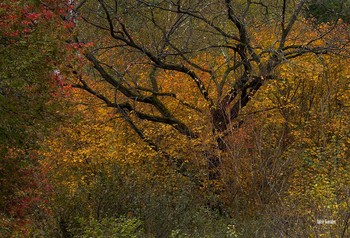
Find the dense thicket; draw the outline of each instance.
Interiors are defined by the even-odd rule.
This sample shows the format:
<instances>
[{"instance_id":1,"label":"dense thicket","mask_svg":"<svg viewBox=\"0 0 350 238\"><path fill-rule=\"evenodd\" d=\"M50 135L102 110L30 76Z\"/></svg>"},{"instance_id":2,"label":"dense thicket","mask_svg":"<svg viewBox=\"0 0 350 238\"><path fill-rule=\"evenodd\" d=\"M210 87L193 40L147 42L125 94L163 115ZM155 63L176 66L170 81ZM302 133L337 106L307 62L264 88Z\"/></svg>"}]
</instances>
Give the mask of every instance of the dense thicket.
<instances>
[{"instance_id":1,"label":"dense thicket","mask_svg":"<svg viewBox=\"0 0 350 238\"><path fill-rule=\"evenodd\" d=\"M61 104L59 99L52 96L58 93L57 84L52 77L55 65L64 54L58 42L63 39L59 37L59 32L53 32L53 29L59 29L51 20L51 13L39 6L27 1L3 1L0 5L0 13L1 17L0 24L0 112L1 117L0 126L0 236L6 236L11 233L13 226L21 230L26 230L25 222L31 219L33 212L42 213L41 191L42 187L41 181L42 177L41 169L38 165L38 159L36 151L39 147L39 143L53 125L59 121L61 116L58 112Z\"/></svg>"},{"instance_id":2,"label":"dense thicket","mask_svg":"<svg viewBox=\"0 0 350 238\"><path fill-rule=\"evenodd\" d=\"M1 5L2 24L11 26L12 31L0 31L1 35L0 108L3 115L0 125L2 142L1 175L1 224L0 236L81 237L301 237L315 236L347 237L349 233L349 183L350 179L349 146L350 127L349 120L350 77L348 53L349 32L345 12L346 2L328 1L209 1L131 0L34 1L34 6L19 1L8 1ZM13 13L5 9L16 7L21 6Z\"/></svg>"},{"instance_id":3,"label":"dense thicket","mask_svg":"<svg viewBox=\"0 0 350 238\"><path fill-rule=\"evenodd\" d=\"M327 22L337 21L341 19L349 24L350 18L349 12L350 8L350 1L346 0L312 0L308 5L308 6L305 12L307 17L312 18L318 22L318 23Z\"/></svg>"}]
</instances>

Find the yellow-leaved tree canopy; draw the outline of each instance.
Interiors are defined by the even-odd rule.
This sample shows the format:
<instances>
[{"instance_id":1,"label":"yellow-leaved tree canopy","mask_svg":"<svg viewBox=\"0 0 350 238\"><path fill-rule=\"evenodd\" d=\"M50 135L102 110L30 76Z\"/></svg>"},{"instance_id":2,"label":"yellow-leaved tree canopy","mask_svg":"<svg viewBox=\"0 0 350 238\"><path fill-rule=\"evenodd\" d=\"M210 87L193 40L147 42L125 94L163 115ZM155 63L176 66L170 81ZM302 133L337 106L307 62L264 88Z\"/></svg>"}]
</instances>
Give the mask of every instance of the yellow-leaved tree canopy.
<instances>
[{"instance_id":1,"label":"yellow-leaved tree canopy","mask_svg":"<svg viewBox=\"0 0 350 238\"><path fill-rule=\"evenodd\" d=\"M66 41L73 50L71 60L64 63L61 70L64 83L73 87L66 97L73 105L65 109L67 114L72 114L71 121L61 126L41 144L42 166L47 169L55 192L51 202L53 212L59 219L60 231L68 237L74 234L90 236L110 236L113 229L122 229L124 225L146 237L222 237L279 237L334 236L345 237L349 232L349 152L349 79L348 60L349 27L342 14L327 18L318 17L314 1L268 0L264 1L234 0L85 0L70 1L64 20L71 23L72 38ZM337 220L336 224L328 229L316 224L317 219Z\"/></svg>"},{"instance_id":2,"label":"yellow-leaved tree canopy","mask_svg":"<svg viewBox=\"0 0 350 238\"><path fill-rule=\"evenodd\" d=\"M170 154L175 149L162 147L162 142L167 133L163 133L157 138L148 135L152 127L165 127L184 141L207 139L208 134L213 143L203 150L203 157L207 157L209 166L214 170L221 164L214 150L226 151L231 148L225 139L230 132L245 122L239 117L242 111L255 95L266 83L279 78L278 69L281 65L306 55L310 57L319 57L326 54L342 54L348 41L346 25L339 21L318 25L304 18L307 1L265 1L265 3L250 1L114 1L84 1L76 7L78 15L75 40L78 44L89 42L94 45L81 53L89 63L85 68L79 69L77 77L72 78L76 87L83 89L101 100L120 114L142 141L178 167L186 158ZM218 171L211 171L210 176L214 179L219 177Z\"/></svg>"}]
</instances>

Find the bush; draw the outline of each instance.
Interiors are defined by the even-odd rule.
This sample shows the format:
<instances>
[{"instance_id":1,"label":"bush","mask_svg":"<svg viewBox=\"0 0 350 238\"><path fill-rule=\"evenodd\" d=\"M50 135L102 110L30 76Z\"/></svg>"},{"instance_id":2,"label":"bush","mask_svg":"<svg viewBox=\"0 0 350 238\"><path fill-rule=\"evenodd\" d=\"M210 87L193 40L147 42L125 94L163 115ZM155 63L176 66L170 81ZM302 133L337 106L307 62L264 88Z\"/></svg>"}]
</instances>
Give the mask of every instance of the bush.
<instances>
[{"instance_id":1,"label":"bush","mask_svg":"<svg viewBox=\"0 0 350 238\"><path fill-rule=\"evenodd\" d=\"M88 225L85 226L82 237L84 238L88 238L92 237L96 238L100 237L121 238L125 237L126 238L135 238L142 237L143 231L141 227L142 223L141 221L135 218L129 218L122 217L118 218L106 218L99 221L95 220L91 220Z\"/></svg>"}]
</instances>

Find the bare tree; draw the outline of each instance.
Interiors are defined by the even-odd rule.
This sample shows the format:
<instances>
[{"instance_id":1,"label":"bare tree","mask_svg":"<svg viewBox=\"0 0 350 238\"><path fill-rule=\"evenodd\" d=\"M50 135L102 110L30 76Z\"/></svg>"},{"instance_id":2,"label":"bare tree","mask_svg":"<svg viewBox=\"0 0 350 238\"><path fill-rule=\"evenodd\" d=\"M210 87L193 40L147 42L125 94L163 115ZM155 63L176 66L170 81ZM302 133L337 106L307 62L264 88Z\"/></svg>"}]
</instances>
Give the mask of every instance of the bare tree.
<instances>
[{"instance_id":1,"label":"bare tree","mask_svg":"<svg viewBox=\"0 0 350 238\"><path fill-rule=\"evenodd\" d=\"M199 134L193 131L189 122L182 121L174 111L165 104L164 99L168 97L178 99L182 106L196 113L202 112L203 116L210 115L211 127L219 149L224 151L227 146L225 142L225 133L241 123L238 118L242 110L262 87L266 81L277 78L276 69L283 63L306 54L319 54L341 53L348 40L334 33L338 30L339 21L335 21L325 27L314 25L303 18L303 12L307 5L307 0L270 0L266 1L256 0L137 0L87 0L77 4L77 11L82 19L78 24L79 33L76 41L93 41L96 47L85 54L86 59L91 62L100 79L111 88L115 94L95 88L87 78L79 77L79 81L75 86L85 90L100 99L109 107L115 108L126 120L141 139L158 152L162 149L153 141L149 140L130 113L140 119L170 125L179 133L191 139L198 138ZM173 91L158 87L162 78L157 76L160 70L181 74L184 80L191 80L201 96L208 104L206 112L178 97ZM141 68L148 77L147 84L138 85L138 76L130 66ZM200 63L195 58L202 55L211 55L225 60L212 60L207 66ZM214 159L211 163L217 168L219 162ZM268 35L269 40L261 40ZM113 63L119 60L126 63ZM204 80L203 75L211 80ZM154 110L143 110L150 107Z\"/></svg>"}]
</instances>

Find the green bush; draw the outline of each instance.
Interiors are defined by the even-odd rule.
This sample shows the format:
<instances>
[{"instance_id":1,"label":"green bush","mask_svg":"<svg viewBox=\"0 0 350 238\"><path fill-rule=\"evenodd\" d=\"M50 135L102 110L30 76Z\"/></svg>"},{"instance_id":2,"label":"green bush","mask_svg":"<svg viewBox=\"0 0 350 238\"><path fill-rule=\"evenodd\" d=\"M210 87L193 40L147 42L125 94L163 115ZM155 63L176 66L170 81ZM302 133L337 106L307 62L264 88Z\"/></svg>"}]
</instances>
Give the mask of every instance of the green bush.
<instances>
[{"instance_id":1,"label":"green bush","mask_svg":"<svg viewBox=\"0 0 350 238\"><path fill-rule=\"evenodd\" d=\"M129 218L122 217L118 218L106 218L99 221L95 220L88 221L89 224L85 226L82 237L85 238L89 238L93 237L96 238L100 237L121 238L135 238L142 237L143 231L141 227L142 223L141 221L135 218Z\"/></svg>"}]
</instances>

